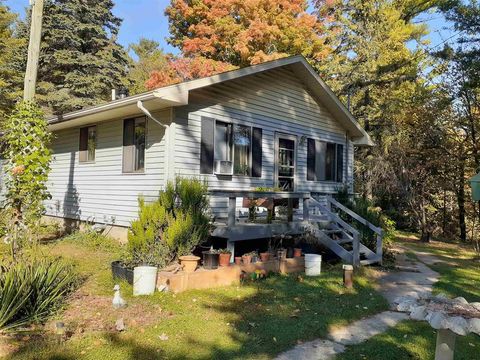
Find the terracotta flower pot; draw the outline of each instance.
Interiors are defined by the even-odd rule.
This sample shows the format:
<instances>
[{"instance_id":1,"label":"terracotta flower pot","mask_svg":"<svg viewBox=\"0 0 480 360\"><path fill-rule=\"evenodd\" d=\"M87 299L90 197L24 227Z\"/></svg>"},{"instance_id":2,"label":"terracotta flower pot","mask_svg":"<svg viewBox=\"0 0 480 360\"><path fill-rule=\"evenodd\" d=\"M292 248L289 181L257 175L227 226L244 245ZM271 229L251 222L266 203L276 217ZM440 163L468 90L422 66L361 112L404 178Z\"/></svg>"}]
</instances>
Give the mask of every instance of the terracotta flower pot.
<instances>
[{"instance_id":1,"label":"terracotta flower pot","mask_svg":"<svg viewBox=\"0 0 480 360\"><path fill-rule=\"evenodd\" d=\"M250 264L252 260L252 256L248 255L243 255L242 258L243 263L246 264Z\"/></svg>"},{"instance_id":2,"label":"terracotta flower pot","mask_svg":"<svg viewBox=\"0 0 480 360\"><path fill-rule=\"evenodd\" d=\"M231 253L220 253L219 256L219 265L222 267L229 266L230 264Z\"/></svg>"},{"instance_id":3,"label":"terracotta flower pot","mask_svg":"<svg viewBox=\"0 0 480 360\"><path fill-rule=\"evenodd\" d=\"M302 249L300 248L294 248L294 257L301 257L302 255Z\"/></svg>"},{"instance_id":4,"label":"terracotta flower pot","mask_svg":"<svg viewBox=\"0 0 480 360\"><path fill-rule=\"evenodd\" d=\"M240 265L242 261L242 257L235 257L234 260L236 265Z\"/></svg>"},{"instance_id":5,"label":"terracotta flower pot","mask_svg":"<svg viewBox=\"0 0 480 360\"><path fill-rule=\"evenodd\" d=\"M270 260L271 254L267 252L263 253L260 253L261 262L266 262Z\"/></svg>"},{"instance_id":6,"label":"terracotta flower pot","mask_svg":"<svg viewBox=\"0 0 480 360\"><path fill-rule=\"evenodd\" d=\"M192 255L187 255L185 256L181 256L179 259L184 271L190 273L195 271L198 265L198 263L200 259L200 257Z\"/></svg>"}]
</instances>

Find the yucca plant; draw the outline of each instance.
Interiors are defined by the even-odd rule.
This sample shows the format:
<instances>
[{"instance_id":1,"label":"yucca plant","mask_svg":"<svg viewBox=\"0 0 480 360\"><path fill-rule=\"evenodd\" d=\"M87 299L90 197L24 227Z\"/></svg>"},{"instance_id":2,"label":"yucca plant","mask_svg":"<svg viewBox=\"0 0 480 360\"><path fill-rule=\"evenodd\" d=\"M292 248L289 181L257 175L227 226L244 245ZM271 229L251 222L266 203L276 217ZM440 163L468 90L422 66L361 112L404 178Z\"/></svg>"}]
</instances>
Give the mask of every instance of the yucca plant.
<instances>
[{"instance_id":1,"label":"yucca plant","mask_svg":"<svg viewBox=\"0 0 480 360\"><path fill-rule=\"evenodd\" d=\"M44 321L60 305L67 294L74 289L77 282L77 278L71 266L59 259L22 259L3 268L0 273L0 330L4 331L23 326Z\"/></svg>"}]
</instances>

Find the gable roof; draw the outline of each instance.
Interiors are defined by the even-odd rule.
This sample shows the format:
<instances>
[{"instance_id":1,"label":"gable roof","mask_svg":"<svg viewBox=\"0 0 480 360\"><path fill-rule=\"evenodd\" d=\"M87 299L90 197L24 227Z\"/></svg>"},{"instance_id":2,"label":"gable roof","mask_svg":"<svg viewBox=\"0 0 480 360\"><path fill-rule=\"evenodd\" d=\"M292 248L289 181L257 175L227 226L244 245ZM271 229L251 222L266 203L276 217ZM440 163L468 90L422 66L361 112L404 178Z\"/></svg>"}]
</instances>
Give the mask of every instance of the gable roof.
<instances>
[{"instance_id":1,"label":"gable roof","mask_svg":"<svg viewBox=\"0 0 480 360\"><path fill-rule=\"evenodd\" d=\"M168 107L187 105L189 92L198 89L224 82L282 67L289 67L309 90L316 100L323 104L334 117L347 131L354 141L355 145L362 146L374 146L369 134L364 130L345 106L313 69L303 56L298 55L267 62L202 78L167 86L136 95L113 101L100 105L53 117L48 120L51 129L56 130L80 125L90 122L105 120L120 117L131 116L139 113L137 106L138 101L144 102L145 107L152 111Z\"/></svg>"}]
</instances>

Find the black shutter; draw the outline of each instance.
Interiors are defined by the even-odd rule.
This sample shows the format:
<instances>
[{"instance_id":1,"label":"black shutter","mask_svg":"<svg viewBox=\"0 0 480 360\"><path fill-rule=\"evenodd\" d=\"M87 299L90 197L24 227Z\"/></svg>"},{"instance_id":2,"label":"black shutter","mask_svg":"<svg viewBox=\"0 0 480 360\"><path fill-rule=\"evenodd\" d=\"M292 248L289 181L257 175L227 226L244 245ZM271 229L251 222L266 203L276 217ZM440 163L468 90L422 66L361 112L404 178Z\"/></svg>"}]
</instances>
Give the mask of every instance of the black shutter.
<instances>
[{"instance_id":1,"label":"black shutter","mask_svg":"<svg viewBox=\"0 0 480 360\"><path fill-rule=\"evenodd\" d=\"M251 177L262 177L262 129L253 127L252 132L252 149L251 147L252 155L252 164Z\"/></svg>"},{"instance_id":2,"label":"black shutter","mask_svg":"<svg viewBox=\"0 0 480 360\"><path fill-rule=\"evenodd\" d=\"M316 161L315 157L316 153L315 140L308 137L307 142L307 180L311 181L315 181L316 179L315 165Z\"/></svg>"},{"instance_id":3,"label":"black shutter","mask_svg":"<svg viewBox=\"0 0 480 360\"><path fill-rule=\"evenodd\" d=\"M337 168L336 170L337 174L336 179L337 182L343 182L343 175L344 155L344 146L341 144L337 144L337 157L336 155L337 161Z\"/></svg>"},{"instance_id":4,"label":"black shutter","mask_svg":"<svg viewBox=\"0 0 480 360\"><path fill-rule=\"evenodd\" d=\"M200 174L213 174L214 156L214 126L215 122L213 118L203 117L201 119L201 142L200 165Z\"/></svg>"},{"instance_id":5,"label":"black shutter","mask_svg":"<svg viewBox=\"0 0 480 360\"><path fill-rule=\"evenodd\" d=\"M124 119L123 143L123 172L129 173L134 171L135 146L134 142L135 126L135 119Z\"/></svg>"}]
</instances>

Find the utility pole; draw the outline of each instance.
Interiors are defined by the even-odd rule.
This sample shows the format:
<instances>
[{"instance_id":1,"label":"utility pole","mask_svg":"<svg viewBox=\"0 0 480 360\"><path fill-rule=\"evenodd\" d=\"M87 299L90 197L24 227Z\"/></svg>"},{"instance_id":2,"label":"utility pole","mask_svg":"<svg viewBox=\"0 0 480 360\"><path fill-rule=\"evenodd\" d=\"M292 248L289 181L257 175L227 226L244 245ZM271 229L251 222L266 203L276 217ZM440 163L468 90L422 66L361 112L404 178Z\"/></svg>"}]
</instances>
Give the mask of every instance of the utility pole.
<instances>
[{"instance_id":1,"label":"utility pole","mask_svg":"<svg viewBox=\"0 0 480 360\"><path fill-rule=\"evenodd\" d=\"M24 85L24 100L33 100L35 95L36 82L37 78L38 66L40 50L43 15L44 0L30 0L30 4L32 7L31 18L30 37L29 42L27 64Z\"/></svg>"}]
</instances>

